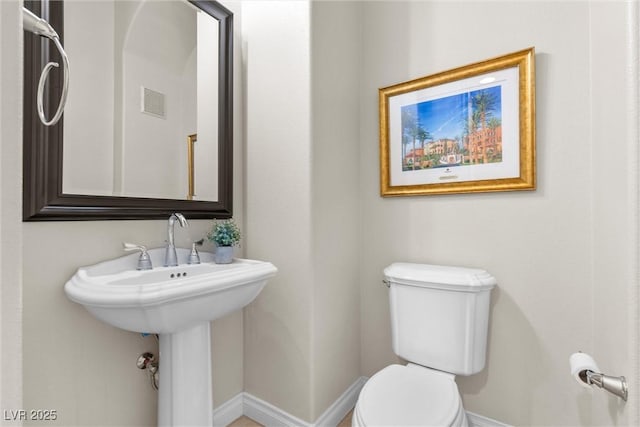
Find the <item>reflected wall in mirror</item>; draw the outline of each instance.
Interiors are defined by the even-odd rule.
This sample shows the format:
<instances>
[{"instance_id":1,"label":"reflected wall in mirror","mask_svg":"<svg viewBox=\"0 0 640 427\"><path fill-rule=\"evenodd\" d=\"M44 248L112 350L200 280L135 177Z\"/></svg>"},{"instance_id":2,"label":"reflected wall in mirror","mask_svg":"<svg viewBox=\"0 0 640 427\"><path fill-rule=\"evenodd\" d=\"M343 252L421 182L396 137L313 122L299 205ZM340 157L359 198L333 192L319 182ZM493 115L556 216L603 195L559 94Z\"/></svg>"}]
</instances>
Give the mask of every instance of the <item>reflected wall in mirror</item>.
<instances>
[{"instance_id":1,"label":"reflected wall in mirror","mask_svg":"<svg viewBox=\"0 0 640 427\"><path fill-rule=\"evenodd\" d=\"M74 60L74 89L69 96L69 105L65 111L63 167L63 193L73 194L206 200L217 201L217 115L218 21L189 3L182 1L111 1L67 1L64 10L65 32L65 50ZM194 178L199 184L198 193L188 198L188 154L185 139L196 132L201 136L194 157ZM93 157L91 163L82 160Z\"/></svg>"},{"instance_id":2,"label":"reflected wall in mirror","mask_svg":"<svg viewBox=\"0 0 640 427\"><path fill-rule=\"evenodd\" d=\"M232 14L219 3L212 1L86 1L25 2L25 6L49 21L61 36L70 60L70 89L66 110L59 124L48 129L39 123L35 109L35 88L42 64L58 54L44 41L25 32L25 51L24 220L166 218L168 213L179 211L191 218L231 217L232 196ZM57 99L60 75L53 73L47 91L50 100Z\"/></svg>"}]
</instances>

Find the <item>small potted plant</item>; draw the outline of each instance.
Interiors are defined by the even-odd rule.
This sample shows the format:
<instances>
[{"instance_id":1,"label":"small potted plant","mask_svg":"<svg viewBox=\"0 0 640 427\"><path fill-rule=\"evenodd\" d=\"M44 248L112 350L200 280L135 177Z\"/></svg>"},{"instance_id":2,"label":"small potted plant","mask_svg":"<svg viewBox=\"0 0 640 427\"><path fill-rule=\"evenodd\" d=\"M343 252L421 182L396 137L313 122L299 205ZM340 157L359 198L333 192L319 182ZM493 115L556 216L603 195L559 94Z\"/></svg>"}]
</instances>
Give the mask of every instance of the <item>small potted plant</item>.
<instances>
[{"instance_id":1,"label":"small potted plant","mask_svg":"<svg viewBox=\"0 0 640 427\"><path fill-rule=\"evenodd\" d=\"M208 240L215 244L216 248L214 259L215 263L224 264L231 263L233 259L233 246L238 245L241 237L240 229L233 219L228 219L226 220L215 220L211 230L207 236Z\"/></svg>"}]
</instances>

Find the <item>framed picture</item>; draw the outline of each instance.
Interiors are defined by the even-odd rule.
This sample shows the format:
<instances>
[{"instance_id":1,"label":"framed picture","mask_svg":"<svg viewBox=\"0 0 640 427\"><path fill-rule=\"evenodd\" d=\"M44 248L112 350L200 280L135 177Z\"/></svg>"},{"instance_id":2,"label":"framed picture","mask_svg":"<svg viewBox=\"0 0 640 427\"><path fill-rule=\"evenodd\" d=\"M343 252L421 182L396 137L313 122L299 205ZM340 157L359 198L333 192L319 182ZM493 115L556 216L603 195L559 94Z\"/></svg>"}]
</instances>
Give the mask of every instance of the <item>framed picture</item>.
<instances>
[{"instance_id":1,"label":"framed picture","mask_svg":"<svg viewBox=\"0 0 640 427\"><path fill-rule=\"evenodd\" d=\"M398 196L526 190L535 190L535 90L534 47L525 50L384 88L379 90L381 196Z\"/></svg>"}]
</instances>

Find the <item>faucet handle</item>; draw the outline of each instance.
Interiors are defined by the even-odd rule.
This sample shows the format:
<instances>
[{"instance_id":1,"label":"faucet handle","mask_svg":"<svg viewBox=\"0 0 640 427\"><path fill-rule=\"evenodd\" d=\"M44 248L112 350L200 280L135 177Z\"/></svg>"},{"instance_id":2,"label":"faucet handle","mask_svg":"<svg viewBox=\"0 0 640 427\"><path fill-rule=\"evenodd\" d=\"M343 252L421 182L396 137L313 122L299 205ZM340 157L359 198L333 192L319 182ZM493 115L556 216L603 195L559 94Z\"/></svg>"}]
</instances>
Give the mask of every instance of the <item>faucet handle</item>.
<instances>
[{"instance_id":1,"label":"faucet handle","mask_svg":"<svg viewBox=\"0 0 640 427\"><path fill-rule=\"evenodd\" d=\"M204 241L204 239L200 239L199 241L196 241L192 243L192 245L191 252L188 258L188 264L200 264L200 259L196 246L202 246Z\"/></svg>"},{"instance_id":2,"label":"faucet handle","mask_svg":"<svg viewBox=\"0 0 640 427\"><path fill-rule=\"evenodd\" d=\"M133 250L147 251L147 250L146 246L142 245L133 244L131 243L123 242L123 249L126 251L135 251Z\"/></svg>"},{"instance_id":3,"label":"faucet handle","mask_svg":"<svg viewBox=\"0 0 640 427\"><path fill-rule=\"evenodd\" d=\"M124 250L128 252L131 251L141 251L136 270L150 270L153 268L151 260L146 247L142 245L138 245L124 242L123 245Z\"/></svg>"}]
</instances>

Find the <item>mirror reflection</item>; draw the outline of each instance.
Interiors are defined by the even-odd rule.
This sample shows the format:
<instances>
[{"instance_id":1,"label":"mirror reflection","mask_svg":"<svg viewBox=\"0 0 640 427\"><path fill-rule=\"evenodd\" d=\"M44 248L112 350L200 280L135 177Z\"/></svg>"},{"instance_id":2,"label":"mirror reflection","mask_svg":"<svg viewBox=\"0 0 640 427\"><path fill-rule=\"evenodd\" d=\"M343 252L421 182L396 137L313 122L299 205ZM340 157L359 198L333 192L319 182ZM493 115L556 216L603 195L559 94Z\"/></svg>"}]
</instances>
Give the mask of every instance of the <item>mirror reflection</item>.
<instances>
[{"instance_id":1,"label":"mirror reflection","mask_svg":"<svg viewBox=\"0 0 640 427\"><path fill-rule=\"evenodd\" d=\"M65 2L64 15L65 49L73 61L71 73L73 81L64 116L63 193L71 194L189 200L218 201L218 21L185 1L117 1Z\"/></svg>"}]
</instances>

